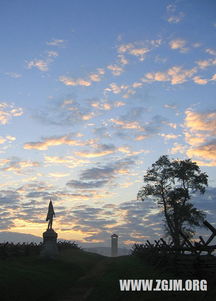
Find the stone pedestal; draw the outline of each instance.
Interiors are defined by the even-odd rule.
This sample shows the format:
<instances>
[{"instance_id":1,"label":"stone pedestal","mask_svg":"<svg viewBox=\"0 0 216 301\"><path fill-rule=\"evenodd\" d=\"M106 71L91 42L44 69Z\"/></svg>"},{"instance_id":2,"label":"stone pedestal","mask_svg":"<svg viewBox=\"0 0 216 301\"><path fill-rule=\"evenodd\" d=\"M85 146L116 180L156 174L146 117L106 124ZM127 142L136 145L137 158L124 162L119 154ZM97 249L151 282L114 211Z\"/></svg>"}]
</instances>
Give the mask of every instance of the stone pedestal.
<instances>
[{"instance_id":1,"label":"stone pedestal","mask_svg":"<svg viewBox=\"0 0 216 301\"><path fill-rule=\"evenodd\" d=\"M43 233L43 244L41 252L40 256L53 259L55 259L59 253L58 251L57 244L57 236L58 236L56 232L52 229L49 229Z\"/></svg>"}]
</instances>

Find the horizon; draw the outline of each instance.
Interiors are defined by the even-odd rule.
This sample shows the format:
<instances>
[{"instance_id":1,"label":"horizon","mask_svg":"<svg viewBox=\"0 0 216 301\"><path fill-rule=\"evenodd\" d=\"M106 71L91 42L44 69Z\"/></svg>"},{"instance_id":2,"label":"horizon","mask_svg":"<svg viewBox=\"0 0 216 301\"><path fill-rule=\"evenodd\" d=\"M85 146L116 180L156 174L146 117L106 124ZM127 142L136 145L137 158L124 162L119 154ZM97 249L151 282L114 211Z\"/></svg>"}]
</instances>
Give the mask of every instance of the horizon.
<instances>
[{"instance_id":1,"label":"horizon","mask_svg":"<svg viewBox=\"0 0 216 301\"><path fill-rule=\"evenodd\" d=\"M216 4L212 1L128 1L64 1L50 0L42 1L25 0L21 1L1 1L1 35L2 39L1 54L2 61L0 73L2 85L0 103L0 166L2 177L0 184L0 233L11 232L30 234L41 237L47 226L45 221L50 197L53 202L56 215L53 226L59 237L84 244L109 245L111 233L119 234L121 244L129 248L134 244L163 237L163 216L157 205L150 198L143 202L136 200L137 193L142 186L144 173L162 154L180 160L192 158L209 177L209 185L204 195L195 194L191 202L199 209L205 211L207 220L215 227L216 165L216 110L215 106L216 64L216 43L215 39L216 25ZM209 237L209 231L201 227L196 234Z\"/></svg>"}]
</instances>

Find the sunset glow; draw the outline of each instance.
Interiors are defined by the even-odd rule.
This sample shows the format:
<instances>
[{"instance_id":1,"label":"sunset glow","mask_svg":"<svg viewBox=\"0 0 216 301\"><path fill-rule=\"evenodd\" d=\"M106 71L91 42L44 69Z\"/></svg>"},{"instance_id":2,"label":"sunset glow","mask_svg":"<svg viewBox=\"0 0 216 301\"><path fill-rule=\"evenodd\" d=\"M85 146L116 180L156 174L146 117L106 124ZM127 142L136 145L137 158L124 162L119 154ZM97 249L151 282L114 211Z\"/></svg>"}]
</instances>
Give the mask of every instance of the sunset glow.
<instances>
[{"instance_id":1,"label":"sunset glow","mask_svg":"<svg viewBox=\"0 0 216 301\"><path fill-rule=\"evenodd\" d=\"M216 164L216 110L215 106L216 78L216 1L162 1L122 0L62 1L52 0L40 1L19 1L1 1L1 54L0 131L0 167L1 171L0 192L0 230L31 234L41 237L47 226L46 217L49 200L53 200L56 216L52 225L60 238L74 240L81 243L109 245L111 234L118 233L120 245L130 245L151 238L155 239L163 235L162 216L156 204L149 200L142 202L136 200L137 192L141 188L145 171L162 155L167 154L170 158L193 159L209 176L209 186L204 196L196 195L193 200L196 207L207 211L207 220L215 226Z\"/></svg>"}]
</instances>

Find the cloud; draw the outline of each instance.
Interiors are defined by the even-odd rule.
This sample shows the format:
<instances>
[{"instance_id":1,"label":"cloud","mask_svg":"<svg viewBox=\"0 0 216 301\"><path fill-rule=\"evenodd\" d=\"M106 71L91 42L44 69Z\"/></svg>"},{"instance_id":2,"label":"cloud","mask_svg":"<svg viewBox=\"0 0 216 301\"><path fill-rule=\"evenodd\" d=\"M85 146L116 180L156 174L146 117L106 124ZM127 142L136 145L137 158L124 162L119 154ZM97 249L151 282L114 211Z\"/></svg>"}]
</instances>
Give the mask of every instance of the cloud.
<instances>
[{"instance_id":1,"label":"cloud","mask_svg":"<svg viewBox=\"0 0 216 301\"><path fill-rule=\"evenodd\" d=\"M28 70L29 69L36 68L41 71L43 72L47 72L49 70L49 66L54 60L58 55L58 53L57 51L49 50L51 51L46 51L46 57L43 59L34 59L26 62Z\"/></svg>"},{"instance_id":2,"label":"cloud","mask_svg":"<svg viewBox=\"0 0 216 301\"><path fill-rule=\"evenodd\" d=\"M24 144L24 149L29 149L46 150L50 147L54 146L65 145L83 146L84 145L87 143L91 144L94 141L89 140L86 142L79 141L71 138L71 137L70 133L69 135L58 136L54 136L45 138L42 138L42 140L37 142L29 142Z\"/></svg>"},{"instance_id":3,"label":"cloud","mask_svg":"<svg viewBox=\"0 0 216 301\"><path fill-rule=\"evenodd\" d=\"M181 22L185 15L184 13L180 11L181 12L177 12L177 8L175 4L169 4L166 8L166 9L168 15L167 20L169 23L173 23L176 24L180 22Z\"/></svg>"},{"instance_id":4,"label":"cloud","mask_svg":"<svg viewBox=\"0 0 216 301\"><path fill-rule=\"evenodd\" d=\"M80 179L78 180L72 180L67 183L68 187L83 189L100 188L107 184L111 183L116 177L116 176L127 173L130 166L134 165L135 162L133 158L128 158L119 160L116 161L108 163L110 164L90 168L83 170L80 175Z\"/></svg>"},{"instance_id":5,"label":"cloud","mask_svg":"<svg viewBox=\"0 0 216 301\"><path fill-rule=\"evenodd\" d=\"M114 103L114 106L117 107L121 107L125 105L126 105L126 103L122 101L118 101Z\"/></svg>"},{"instance_id":6,"label":"cloud","mask_svg":"<svg viewBox=\"0 0 216 301\"><path fill-rule=\"evenodd\" d=\"M104 180L88 181L88 182L76 180L72 180L68 182L67 185L68 186L72 188L79 189L90 189L103 187L106 183L107 185L108 180Z\"/></svg>"},{"instance_id":7,"label":"cloud","mask_svg":"<svg viewBox=\"0 0 216 301\"><path fill-rule=\"evenodd\" d=\"M140 60L138 61L144 61L145 57L145 55L153 49L159 46L163 42L160 40L152 40L148 41L149 40L142 42L137 42L125 44L120 45L118 48L118 53L120 53L120 55L128 54L136 57Z\"/></svg>"},{"instance_id":8,"label":"cloud","mask_svg":"<svg viewBox=\"0 0 216 301\"><path fill-rule=\"evenodd\" d=\"M167 18L167 21L170 23L176 23L174 24L181 22L179 21L183 21L182 20L185 15L185 14L180 12L178 15L174 15Z\"/></svg>"},{"instance_id":9,"label":"cloud","mask_svg":"<svg viewBox=\"0 0 216 301\"><path fill-rule=\"evenodd\" d=\"M165 140L176 139L181 135L171 134L167 134L161 133L163 134L159 134L159 136L163 137Z\"/></svg>"},{"instance_id":10,"label":"cloud","mask_svg":"<svg viewBox=\"0 0 216 301\"><path fill-rule=\"evenodd\" d=\"M129 62L125 57L123 54L119 54L118 56L119 62L121 65L127 65Z\"/></svg>"},{"instance_id":11,"label":"cloud","mask_svg":"<svg viewBox=\"0 0 216 301\"><path fill-rule=\"evenodd\" d=\"M43 191L45 192L50 190L54 187L53 186L52 184L48 184L43 181L36 181L26 184L23 185L19 187L16 191L20 193L21 194L25 194L31 192L39 192Z\"/></svg>"},{"instance_id":12,"label":"cloud","mask_svg":"<svg viewBox=\"0 0 216 301\"><path fill-rule=\"evenodd\" d=\"M118 128L125 129L132 129L139 130L141 131L145 129L138 123L140 122L134 121L129 122L117 119L112 119L114 118L110 119L111 122L118 126Z\"/></svg>"},{"instance_id":13,"label":"cloud","mask_svg":"<svg viewBox=\"0 0 216 301\"><path fill-rule=\"evenodd\" d=\"M110 245L110 234L116 233L119 235L121 244L126 245L130 245L134 243L143 243L143 241L152 237L158 237L162 236L161 223L158 219L158 210L152 209L155 207L151 201L146 200L145 202L130 201L126 202L122 202L114 207L106 207L106 205L98 211L94 211L90 214L88 214L88 207L85 208L78 211L79 221L78 226L80 227L76 230L83 230L85 233L87 229L94 229L93 233L86 233L85 240L90 242L94 242L103 243L103 245ZM98 220L98 228L91 222L94 220ZM86 223L86 217L88 221ZM96 217L100 217L99 219Z\"/></svg>"},{"instance_id":14,"label":"cloud","mask_svg":"<svg viewBox=\"0 0 216 301\"><path fill-rule=\"evenodd\" d=\"M83 119L81 120L87 121L95 117L95 113L93 112L91 112L87 114L83 114L81 118Z\"/></svg>"},{"instance_id":15,"label":"cloud","mask_svg":"<svg viewBox=\"0 0 216 301\"><path fill-rule=\"evenodd\" d=\"M204 79L199 76L195 76L194 78L193 76L193 81L198 84L200 85L204 85L208 83L208 80L206 79Z\"/></svg>"},{"instance_id":16,"label":"cloud","mask_svg":"<svg viewBox=\"0 0 216 301\"><path fill-rule=\"evenodd\" d=\"M121 96L126 99L128 98L136 93L136 90L134 90L143 86L143 82L135 82L129 85L123 85L125 84L119 85L114 82L108 85L110 86L104 89L104 93L106 96L107 92L113 92L111 93L116 94L125 93Z\"/></svg>"},{"instance_id":17,"label":"cloud","mask_svg":"<svg viewBox=\"0 0 216 301\"><path fill-rule=\"evenodd\" d=\"M186 113L185 122L185 126L191 130L189 131L195 132L200 131L204 131L211 132L214 134L216 134L216 112L214 111L213 111L209 113L198 113L190 110L186 110L185 115Z\"/></svg>"},{"instance_id":18,"label":"cloud","mask_svg":"<svg viewBox=\"0 0 216 301\"><path fill-rule=\"evenodd\" d=\"M149 137L147 136L149 135L136 135L135 140L137 141L141 141Z\"/></svg>"},{"instance_id":19,"label":"cloud","mask_svg":"<svg viewBox=\"0 0 216 301\"><path fill-rule=\"evenodd\" d=\"M46 43L47 45L52 46L62 46L63 45L65 41L61 39L52 39L51 41Z\"/></svg>"},{"instance_id":20,"label":"cloud","mask_svg":"<svg viewBox=\"0 0 216 301\"><path fill-rule=\"evenodd\" d=\"M144 61L144 55L150 51L149 49L145 48L133 48L135 49L131 49L129 53L132 55L136 56L138 57L140 61Z\"/></svg>"},{"instance_id":21,"label":"cloud","mask_svg":"<svg viewBox=\"0 0 216 301\"><path fill-rule=\"evenodd\" d=\"M102 80L102 76L105 74L105 70L102 68L97 68L97 71L94 73L90 73L87 79L83 79L81 78L75 79L65 76L60 76L58 80L67 86L85 86L87 87L92 85L92 82L99 82Z\"/></svg>"},{"instance_id":22,"label":"cloud","mask_svg":"<svg viewBox=\"0 0 216 301\"><path fill-rule=\"evenodd\" d=\"M0 135L0 144L4 144L6 142L12 143L11 142L16 140L16 138L12 136L1 137Z\"/></svg>"},{"instance_id":23,"label":"cloud","mask_svg":"<svg viewBox=\"0 0 216 301\"><path fill-rule=\"evenodd\" d=\"M6 139L2 137L0 137L0 144L4 144L6 141Z\"/></svg>"},{"instance_id":24,"label":"cloud","mask_svg":"<svg viewBox=\"0 0 216 301\"><path fill-rule=\"evenodd\" d=\"M54 51L48 51L48 57L57 57L58 56L58 52Z\"/></svg>"},{"instance_id":25,"label":"cloud","mask_svg":"<svg viewBox=\"0 0 216 301\"><path fill-rule=\"evenodd\" d=\"M181 84L185 82L193 76L197 71L197 70L195 67L191 69L184 69L180 66L174 66L164 72L157 72L147 73L144 78L140 79L144 82L153 82L157 81L161 82L165 82L167 81L171 83L172 85Z\"/></svg>"},{"instance_id":26,"label":"cloud","mask_svg":"<svg viewBox=\"0 0 216 301\"><path fill-rule=\"evenodd\" d=\"M0 103L0 124L4 125L8 124L11 118L14 117L18 117L22 115L23 115L23 109L19 107L15 107L15 105L14 104L10 104L5 102L1 102L3 103Z\"/></svg>"},{"instance_id":27,"label":"cloud","mask_svg":"<svg viewBox=\"0 0 216 301\"><path fill-rule=\"evenodd\" d=\"M112 108L111 104L107 103L94 102L90 104L92 105L91 106L100 110L105 110L105 111L109 110L113 109Z\"/></svg>"},{"instance_id":28,"label":"cloud","mask_svg":"<svg viewBox=\"0 0 216 301\"><path fill-rule=\"evenodd\" d=\"M176 50L180 50L180 52L184 53L188 51L188 48L185 47L186 43L186 41L182 39L178 39L170 41L170 43L169 44L171 49Z\"/></svg>"},{"instance_id":29,"label":"cloud","mask_svg":"<svg viewBox=\"0 0 216 301\"><path fill-rule=\"evenodd\" d=\"M215 56L216 56L216 50L208 48L209 49L204 50L209 54Z\"/></svg>"},{"instance_id":30,"label":"cloud","mask_svg":"<svg viewBox=\"0 0 216 301\"><path fill-rule=\"evenodd\" d=\"M122 74L123 70L124 69L120 66L116 65L108 65L107 67L110 71L111 69L112 74L116 76L118 76Z\"/></svg>"},{"instance_id":31,"label":"cloud","mask_svg":"<svg viewBox=\"0 0 216 301\"><path fill-rule=\"evenodd\" d=\"M109 86L109 88L107 88L106 87L105 92L108 91L106 92L111 92L115 94L119 94L119 93L123 92L123 91L128 89L128 86L126 85L118 85L115 83L111 83Z\"/></svg>"},{"instance_id":32,"label":"cloud","mask_svg":"<svg viewBox=\"0 0 216 301\"><path fill-rule=\"evenodd\" d=\"M144 84L140 82L134 82L132 85L133 88L138 88L142 86Z\"/></svg>"},{"instance_id":33,"label":"cloud","mask_svg":"<svg viewBox=\"0 0 216 301\"><path fill-rule=\"evenodd\" d=\"M202 159L208 162L203 162L202 165L205 165L205 163L209 163L210 166L216 166L216 139L209 141L205 144L198 146L197 147L188 149L187 154L190 157L197 157Z\"/></svg>"},{"instance_id":34,"label":"cloud","mask_svg":"<svg viewBox=\"0 0 216 301\"><path fill-rule=\"evenodd\" d=\"M216 112L212 111L207 113L198 113L191 110L186 110L185 123L184 122L185 130L185 137L186 141L189 145L187 152L188 156L196 159L203 160L202 165L206 164L211 166L215 166L216 164L215 154L216 148L215 133L216 135Z\"/></svg>"},{"instance_id":35,"label":"cloud","mask_svg":"<svg viewBox=\"0 0 216 301\"><path fill-rule=\"evenodd\" d=\"M196 61L196 62L200 69L204 69L210 66L216 65L216 59L206 59L208 60L204 60Z\"/></svg>"},{"instance_id":36,"label":"cloud","mask_svg":"<svg viewBox=\"0 0 216 301\"><path fill-rule=\"evenodd\" d=\"M22 75L18 73L14 72L6 72L5 74L12 78L18 78L22 77Z\"/></svg>"},{"instance_id":37,"label":"cloud","mask_svg":"<svg viewBox=\"0 0 216 301\"><path fill-rule=\"evenodd\" d=\"M177 109L177 106L172 104L164 104L164 106L162 107L175 110Z\"/></svg>"},{"instance_id":38,"label":"cloud","mask_svg":"<svg viewBox=\"0 0 216 301\"><path fill-rule=\"evenodd\" d=\"M70 175L69 173L62 173L56 172L54 173L49 173L48 176L54 178L59 178L66 177Z\"/></svg>"},{"instance_id":39,"label":"cloud","mask_svg":"<svg viewBox=\"0 0 216 301\"><path fill-rule=\"evenodd\" d=\"M81 159L74 156L66 156L62 157L58 156L45 156L45 164L48 165L62 165L68 167L66 168L71 168L80 167L86 164L90 163L90 161L85 159Z\"/></svg>"},{"instance_id":40,"label":"cloud","mask_svg":"<svg viewBox=\"0 0 216 301\"><path fill-rule=\"evenodd\" d=\"M20 197L19 193L15 192L17 191L11 190L0 190L0 204L3 205L8 205L6 204L13 205L18 204L20 201Z\"/></svg>"},{"instance_id":41,"label":"cloud","mask_svg":"<svg viewBox=\"0 0 216 301\"><path fill-rule=\"evenodd\" d=\"M98 180L104 179L108 180L111 179L114 175L115 171L118 170L118 166L113 166L113 167L106 165L102 167L95 167L84 170L81 174L80 179L83 180L93 180L91 179Z\"/></svg>"},{"instance_id":42,"label":"cloud","mask_svg":"<svg viewBox=\"0 0 216 301\"><path fill-rule=\"evenodd\" d=\"M59 79L59 81L63 83L67 86L90 86L91 84L91 82L87 80L81 79L73 79L69 77L64 76L60 76Z\"/></svg>"},{"instance_id":43,"label":"cloud","mask_svg":"<svg viewBox=\"0 0 216 301\"><path fill-rule=\"evenodd\" d=\"M211 79L211 80L216 81L216 74L214 74Z\"/></svg>"},{"instance_id":44,"label":"cloud","mask_svg":"<svg viewBox=\"0 0 216 301\"><path fill-rule=\"evenodd\" d=\"M38 167L40 166L39 162L32 161L28 160L22 160L16 157L13 157L9 159L5 159L1 160L0 165L1 166L2 164L1 170L4 171L10 172L11 171L19 174L20 173L25 172L26 170L28 171L30 167L30 171L33 168Z\"/></svg>"},{"instance_id":45,"label":"cloud","mask_svg":"<svg viewBox=\"0 0 216 301\"><path fill-rule=\"evenodd\" d=\"M96 150L92 152L91 150L80 152L75 152L75 155L80 157L91 158L100 157L112 154L116 151L116 147L114 145L110 144L98 144L100 145L92 146L96 147Z\"/></svg>"},{"instance_id":46,"label":"cloud","mask_svg":"<svg viewBox=\"0 0 216 301\"><path fill-rule=\"evenodd\" d=\"M184 154L186 153L187 147L186 145L180 144L175 142L173 146L170 151L171 154L181 153Z\"/></svg>"},{"instance_id":47,"label":"cloud","mask_svg":"<svg viewBox=\"0 0 216 301\"><path fill-rule=\"evenodd\" d=\"M101 81L102 77L105 73L104 69L100 68L98 68L96 73L91 73L89 76L90 80L94 82L98 82Z\"/></svg>"},{"instance_id":48,"label":"cloud","mask_svg":"<svg viewBox=\"0 0 216 301\"><path fill-rule=\"evenodd\" d=\"M11 145L16 139L15 137L11 136L7 135L9 136L0 136L0 153L6 153L6 152L8 149L9 147L10 149Z\"/></svg>"},{"instance_id":49,"label":"cloud","mask_svg":"<svg viewBox=\"0 0 216 301\"><path fill-rule=\"evenodd\" d=\"M40 110L33 113L33 117L42 122L47 124L51 124L55 125L62 126L68 125L69 126L84 122L89 120L95 117L101 113L95 111L89 104L89 100L83 100L79 102L69 97L57 102L53 100L53 101L49 103L46 107L40 109Z\"/></svg>"},{"instance_id":50,"label":"cloud","mask_svg":"<svg viewBox=\"0 0 216 301\"><path fill-rule=\"evenodd\" d=\"M173 126L168 120L159 115L156 115L151 118L151 120L143 122L146 117L145 115L146 109L142 107L134 107L128 111L128 112L121 116L117 119L112 118L108 121L111 122L111 129L116 131L111 135L115 135L122 139L131 140L131 134L133 133L134 140L140 141L157 134L165 124L170 126L170 124Z\"/></svg>"},{"instance_id":51,"label":"cloud","mask_svg":"<svg viewBox=\"0 0 216 301\"><path fill-rule=\"evenodd\" d=\"M30 69L34 67L41 71L46 72L44 71L48 71L48 63L50 62L40 59L38 60L34 60L27 62L27 68Z\"/></svg>"}]
</instances>

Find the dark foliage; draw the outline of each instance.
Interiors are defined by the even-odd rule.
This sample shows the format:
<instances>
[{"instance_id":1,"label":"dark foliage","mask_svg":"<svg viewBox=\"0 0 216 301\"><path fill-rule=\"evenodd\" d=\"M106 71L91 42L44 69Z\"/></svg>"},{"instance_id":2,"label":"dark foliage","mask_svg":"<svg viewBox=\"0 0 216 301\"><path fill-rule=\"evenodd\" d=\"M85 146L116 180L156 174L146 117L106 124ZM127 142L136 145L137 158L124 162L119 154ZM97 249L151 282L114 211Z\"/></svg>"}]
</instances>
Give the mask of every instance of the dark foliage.
<instances>
[{"instance_id":1,"label":"dark foliage","mask_svg":"<svg viewBox=\"0 0 216 301\"><path fill-rule=\"evenodd\" d=\"M42 243L37 244L35 243L18 243L7 242L3 243L0 243L0 259L6 259L12 257L26 256L39 255L42 247ZM80 249L80 247L76 244L78 243L67 241L59 241L57 244L59 251L67 249Z\"/></svg>"},{"instance_id":2,"label":"dark foliage","mask_svg":"<svg viewBox=\"0 0 216 301\"><path fill-rule=\"evenodd\" d=\"M173 240L175 247L179 248L181 241L180 231L188 237L192 237L194 234L194 228L197 226L202 226L205 216L204 212L196 209L190 201L195 192L199 192L203 194L205 192L205 188L208 184L208 177L206 173L202 173L198 165L189 159L183 160L170 160L167 155L162 156L149 168L144 176L144 185L138 193L138 199L143 201L147 198L151 198L155 200L164 213L164 218L166 234Z\"/></svg>"}]
</instances>

